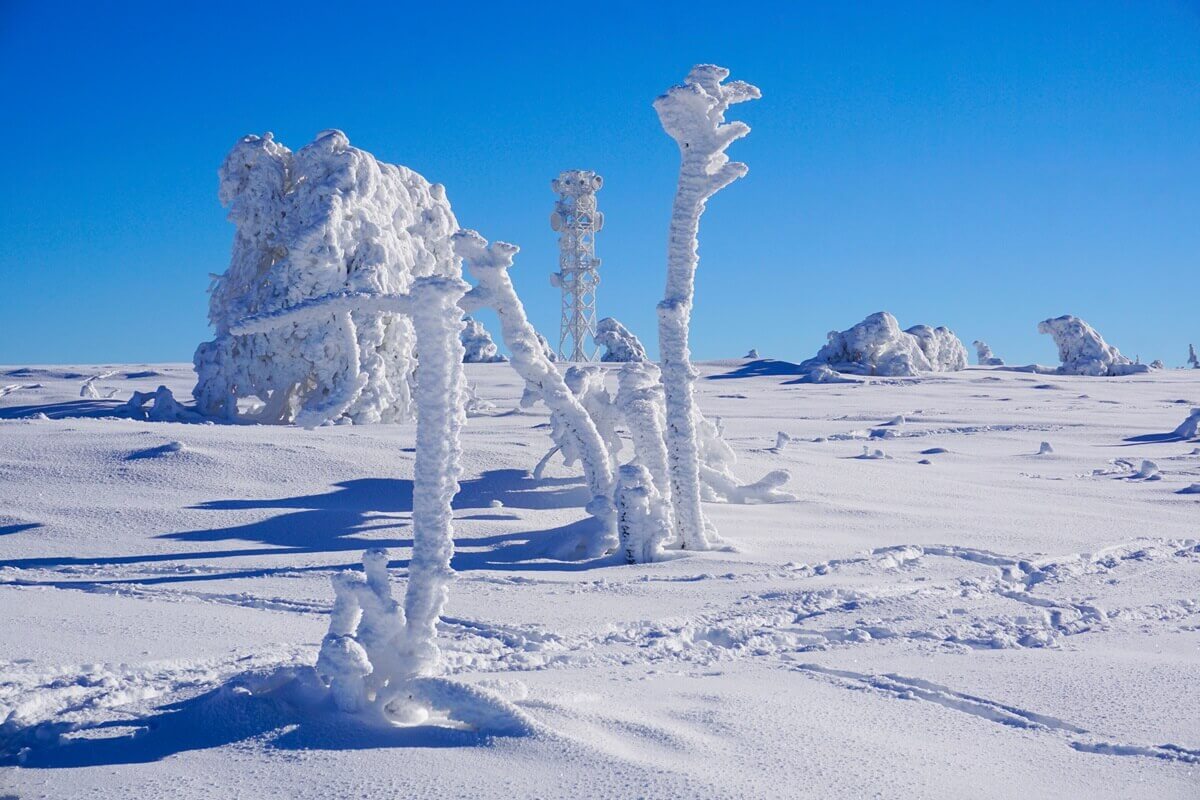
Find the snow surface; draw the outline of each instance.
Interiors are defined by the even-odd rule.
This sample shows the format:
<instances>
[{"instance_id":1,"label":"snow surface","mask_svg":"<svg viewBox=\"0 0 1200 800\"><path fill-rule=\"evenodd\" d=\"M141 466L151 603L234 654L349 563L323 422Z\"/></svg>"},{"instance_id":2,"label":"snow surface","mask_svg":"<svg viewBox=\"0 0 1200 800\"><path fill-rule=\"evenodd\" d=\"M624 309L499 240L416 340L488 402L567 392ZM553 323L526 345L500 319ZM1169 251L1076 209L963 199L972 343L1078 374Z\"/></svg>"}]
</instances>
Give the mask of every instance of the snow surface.
<instances>
[{"instance_id":1,"label":"snow surface","mask_svg":"<svg viewBox=\"0 0 1200 800\"><path fill-rule=\"evenodd\" d=\"M886 311L872 314L846 331L830 331L827 342L815 356L800 365L801 370L812 375L809 381L817 383L830 381L829 370L840 373L877 376L916 376L925 372L944 372L962 370L967 366L967 352L961 341L948 328L917 325L902 332L895 317Z\"/></svg>"},{"instance_id":2,"label":"snow surface","mask_svg":"<svg viewBox=\"0 0 1200 800\"><path fill-rule=\"evenodd\" d=\"M1200 447L1172 433L1200 400L1200 376L1188 369L1105 380L974 369L909 380L817 385L795 383L795 374L730 378L746 361L698 364L697 400L749 471L793 470L797 503L704 506L732 547L629 566L611 559L561 561L555 546L587 521L588 492L577 472L552 463L541 481L527 475L544 448L549 412L541 408L471 418L462 429L463 469L454 508L456 582L437 632L445 671L412 684L412 694L455 713L403 728L368 727L315 699L312 669L331 620L333 575L360 569L364 549L387 548L396 596L409 584L414 424L301 428L152 422L112 416L122 401L78 397L85 377L114 369L119 398L165 386L178 395L193 385L190 365L0 368L0 384L23 386L0 403L0 798L320 798L354 796L673 797L1195 797L1200 780L1200 595ZM496 409L513 409L524 387L507 364L467 364L467 378ZM865 446L891 458L858 458ZM1033 456L1047 439L1055 452Z\"/></svg>"}]
</instances>

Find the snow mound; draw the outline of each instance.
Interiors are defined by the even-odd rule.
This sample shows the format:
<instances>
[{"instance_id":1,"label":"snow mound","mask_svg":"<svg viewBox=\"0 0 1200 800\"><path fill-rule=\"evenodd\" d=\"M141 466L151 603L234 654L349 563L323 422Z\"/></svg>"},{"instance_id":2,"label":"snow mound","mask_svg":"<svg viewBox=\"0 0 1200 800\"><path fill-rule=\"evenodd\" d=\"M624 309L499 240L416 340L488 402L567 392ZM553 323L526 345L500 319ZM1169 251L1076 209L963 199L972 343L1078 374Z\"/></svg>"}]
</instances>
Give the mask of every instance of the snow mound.
<instances>
[{"instance_id":1,"label":"snow mound","mask_svg":"<svg viewBox=\"0 0 1200 800\"><path fill-rule=\"evenodd\" d=\"M1083 320L1071 315L1044 320L1037 325L1039 333L1051 335L1058 349L1061 366L1056 370L1060 374L1094 376L1116 376L1149 372L1149 366L1137 363L1120 354L1118 349L1108 344L1098 332Z\"/></svg>"},{"instance_id":2,"label":"snow mound","mask_svg":"<svg viewBox=\"0 0 1200 800\"><path fill-rule=\"evenodd\" d=\"M507 358L499 353L498 349L487 329L478 321L468 315L463 317L465 325L461 336L461 340L465 350L464 357L464 363L492 363L507 362Z\"/></svg>"},{"instance_id":3,"label":"snow mound","mask_svg":"<svg viewBox=\"0 0 1200 800\"><path fill-rule=\"evenodd\" d=\"M842 373L900 377L917 375L923 372L961 371L967 364L967 352L961 341L948 328L917 325L903 332L894 316L887 312L876 312L846 331L828 333L829 341L815 356L799 365L805 373L824 372L823 368Z\"/></svg>"},{"instance_id":4,"label":"snow mound","mask_svg":"<svg viewBox=\"0 0 1200 800\"><path fill-rule=\"evenodd\" d=\"M342 132L329 129L296 153L274 140L272 135L247 136L233 147L220 170L220 198L237 228L230 265L211 285L209 317L217 338L199 345L193 360L199 381L193 391L201 414L229 419L247 415L238 409L238 399L255 398L262 402L251 417L258 422L288 423L307 410L336 404L336 418L358 423L389 422L413 416L411 376L415 367L413 326L408 318L383 310L332 311L261 332L235 336L229 329L244 318L288 308L336 292L394 294L407 293L414 279L426 276L461 277L460 263L451 248L450 235L459 227L442 188L407 168L383 163L351 144Z\"/></svg>"},{"instance_id":5,"label":"snow mound","mask_svg":"<svg viewBox=\"0 0 1200 800\"><path fill-rule=\"evenodd\" d=\"M639 339L616 319L611 317L606 317L597 324L596 333L594 338L597 344L605 347L605 352L600 359L604 362L642 362L647 360L647 355L645 349Z\"/></svg>"},{"instance_id":6,"label":"snow mound","mask_svg":"<svg viewBox=\"0 0 1200 800\"><path fill-rule=\"evenodd\" d=\"M977 363L982 366L1003 366L1005 363L1003 359L995 356L989 345L981 340L975 340L972 345L976 348L977 356Z\"/></svg>"}]
</instances>

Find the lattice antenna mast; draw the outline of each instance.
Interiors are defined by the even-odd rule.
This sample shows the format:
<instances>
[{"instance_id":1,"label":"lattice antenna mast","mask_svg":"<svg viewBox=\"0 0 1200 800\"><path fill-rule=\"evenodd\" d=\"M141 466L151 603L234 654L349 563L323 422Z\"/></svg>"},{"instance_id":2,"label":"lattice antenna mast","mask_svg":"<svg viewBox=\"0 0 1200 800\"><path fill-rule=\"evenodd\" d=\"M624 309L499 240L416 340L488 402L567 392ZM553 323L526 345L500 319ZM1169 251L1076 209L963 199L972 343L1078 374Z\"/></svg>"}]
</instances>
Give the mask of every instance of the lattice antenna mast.
<instances>
[{"instance_id":1,"label":"lattice antenna mast","mask_svg":"<svg viewBox=\"0 0 1200 800\"><path fill-rule=\"evenodd\" d=\"M594 340L596 332L596 289L599 282L598 268L601 262L595 255L595 234L603 228L603 213L596 211L596 192L603 186L603 178L594 172L586 170L566 170L551 182L552 189L560 195L551 218L551 226L559 235L559 272L552 274L551 284L562 289L562 313L558 351L561 357L572 362L594 361L598 352Z\"/></svg>"}]
</instances>

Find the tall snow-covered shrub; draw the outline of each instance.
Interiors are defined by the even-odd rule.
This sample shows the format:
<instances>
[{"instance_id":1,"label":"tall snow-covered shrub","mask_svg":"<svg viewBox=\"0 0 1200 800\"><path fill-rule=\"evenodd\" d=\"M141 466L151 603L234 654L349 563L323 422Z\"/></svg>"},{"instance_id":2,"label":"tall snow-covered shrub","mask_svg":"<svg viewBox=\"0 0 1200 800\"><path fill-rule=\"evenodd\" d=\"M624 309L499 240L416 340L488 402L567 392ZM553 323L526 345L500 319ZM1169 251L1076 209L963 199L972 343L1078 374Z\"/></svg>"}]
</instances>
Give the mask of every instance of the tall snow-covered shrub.
<instances>
[{"instance_id":1,"label":"tall snow-covered shrub","mask_svg":"<svg viewBox=\"0 0 1200 800\"><path fill-rule=\"evenodd\" d=\"M698 374L690 362L688 335L698 261L698 225L709 198L748 172L746 164L730 161L725 152L731 143L749 134L749 126L739 121L725 122L725 114L730 105L761 97L759 89L742 81L725 82L730 70L712 65L694 66L682 84L671 88L654 103L664 130L677 142L682 160L670 223L666 291L658 307L661 368L665 393L673 520L686 549L705 549L709 547L708 525L701 510L700 463L693 384Z\"/></svg>"},{"instance_id":2,"label":"tall snow-covered shrub","mask_svg":"<svg viewBox=\"0 0 1200 800\"><path fill-rule=\"evenodd\" d=\"M475 231L463 230L453 236L455 252L463 258L477 285L463 298L462 307L468 314L480 307L491 307L499 318L502 338L511 355L511 365L526 382L528 395L540 398L550 410L555 442L568 464L580 461L592 499L586 510L599 521L598 533L589 541L582 543L586 554L600 555L616 545L615 515L612 502L615 479L612 459L595 422L549 358L543 340L529 321L508 273L519 247L505 242L489 243Z\"/></svg>"},{"instance_id":3,"label":"tall snow-covered shrub","mask_svg":"<svg viewBox=\"0 0 1200 800\"><path fill-rule=\"evenodd\" d=\"M303 301L337 292L406 293L415 278L426 276L460 277L460 268L449 241L458 226L442 188L407 168L378 162L371 154L352 146L341 131L329 130L295 153L267 135L245 137L231 150L220 171L220 197L237 229L229 268L212 282L209 315L217 338L198 347L194 361L199 381L193 391L199 411L210 416L237 417L239 399L256 398L261 404L252 415L262 422L291 422L299 416L327 416L363 423L410 418L414 336L409 319L387 311L355 311L312 318L244 337L230 333L230 326L246 317L292 307ZM357 359L358 372L347 366Z\"/></svg>"}]
</instances>

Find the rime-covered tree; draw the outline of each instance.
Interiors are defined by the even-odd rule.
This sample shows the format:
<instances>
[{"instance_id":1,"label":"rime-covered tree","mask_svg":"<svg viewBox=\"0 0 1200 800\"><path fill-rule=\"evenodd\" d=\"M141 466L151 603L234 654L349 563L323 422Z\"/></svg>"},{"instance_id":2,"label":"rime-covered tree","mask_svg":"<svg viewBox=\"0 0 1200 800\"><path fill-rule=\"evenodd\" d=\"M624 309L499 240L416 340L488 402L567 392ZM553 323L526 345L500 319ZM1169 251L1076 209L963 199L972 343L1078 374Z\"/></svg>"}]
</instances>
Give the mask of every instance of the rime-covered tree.
<instances>
[{"instance_id":1,"label":"rime-covered tree","mask_svg":"<svg viewBox=\"0 0 1200 800\"><path fill-rule=\"evenodd\" d=\"M672 517L686 549L708 549L711 541L701 507L700 458L693 384L697 374L691 363L688 341L698 256L699 221L709 198L749 171L744 163L730 161L725 152L731 143L749 134L749 126L739 121L725 122L725 114L730 105L761 97L759 89L742 81L725 82L730 70L714 65L695 66L681 84L671 88L654 102L662 126L679 146L681 163L670 223L665 297L658 306L661 369L666 401L666 435L670 462Z\"/></svg>"}]
</instances>

